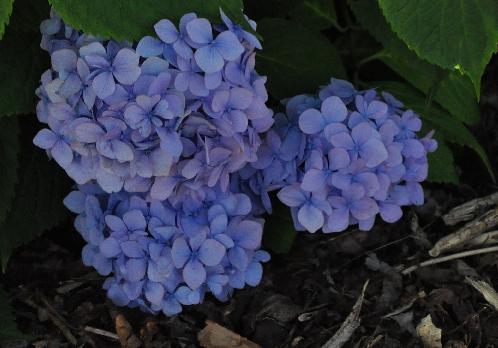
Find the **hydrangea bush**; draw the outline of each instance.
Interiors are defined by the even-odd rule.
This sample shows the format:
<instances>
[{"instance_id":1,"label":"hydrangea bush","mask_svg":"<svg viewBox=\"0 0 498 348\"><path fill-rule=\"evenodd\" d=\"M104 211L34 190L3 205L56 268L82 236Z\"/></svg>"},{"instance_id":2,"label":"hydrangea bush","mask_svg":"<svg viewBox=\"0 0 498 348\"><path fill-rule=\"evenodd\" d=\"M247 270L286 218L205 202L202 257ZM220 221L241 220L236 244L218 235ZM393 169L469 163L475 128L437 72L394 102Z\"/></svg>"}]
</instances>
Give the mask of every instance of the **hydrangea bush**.
<instances>
[{"instance_id":1,"label":"hydrangea bush","mask_svg":"<svg viewBox=\"0 0 498 348\"><path fill-rule=\"evenodd\" d=\"M372 228L377 213L387 222L394 222L402 216L401 206L423 203L423 192L420 184L427 176L427 154L438 147L431 134L421 139L416 135L421 128L420 118L391 95L374 90L358 91L348 82L334 79L315 96L299 95L285 101L285 112L275 115L267 106L266 79L255 72L255 50L262 47L257 38L233 22L222 11L220 24L214 25L190 12L181 18L178 28L168 19L159 20L154 27L157 37L145 36L136 44L104 40L78 32L62 22L55 13L40 26L43 34L42 47L50 54L52 67L42 75L37 112L39 121L48 126L34 137L34 143L46 151L77 184L63 202L76 215L75 227L87 243L82 252L83 262L107 278L103 286L116 305L135 307L154 313L178 314L184 305L200 304L208 292L224 302L235 289L258 285L262 276L262 264L271 258L261 247L264 214L272 212L270 192L278 189L278 198L289 207L297 230L339 232L356 223L362 231Z\"/></svg>"}]
</instances>

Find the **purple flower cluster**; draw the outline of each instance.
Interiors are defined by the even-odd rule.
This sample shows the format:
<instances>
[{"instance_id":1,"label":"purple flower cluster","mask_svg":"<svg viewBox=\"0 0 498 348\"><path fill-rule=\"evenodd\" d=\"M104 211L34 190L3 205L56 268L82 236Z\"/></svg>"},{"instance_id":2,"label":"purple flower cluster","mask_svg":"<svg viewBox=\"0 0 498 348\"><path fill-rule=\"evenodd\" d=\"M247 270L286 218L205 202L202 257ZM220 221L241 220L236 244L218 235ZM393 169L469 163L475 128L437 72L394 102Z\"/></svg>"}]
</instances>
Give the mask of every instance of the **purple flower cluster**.
<instances>
[{"instance_id":1,"label":"purple flower cluster","mask_svg":"<svg viewBox=\"0 0 498 348\"><path fill-rule=\"evenodd\" d=\"M262 274L261 262L266 262L270 256L260 249L263 221L247 195L242 193L236 172L255 160L262 143L261 135L273 126L273 112L265 106L268 97L265 86L266 79L255 72L255 49L260 47L258 40L221 13L222 24L214 26L207 20L190 13L183 16L178 28L168 20L161 20L154 26L157 37L143 37L136 46L126 42L105 41L73 30L52 13L51 18L42 23L42 47L50 53L52 68L42 75L37 113L40 122L47 124L34 138L34 144L45 150L79 186L65 200L66 206L78 215L74 225L88 243L83 250L84 264L93 266L101 274L109 277L104 285L110 298L118 305L138 306L153 312L162 311L168 315L178 313L183 305L200 303L206 291L224 301L235 288L258 285Z\"/></svg>"},{"instance_id":2,"label":"purple flower cluster","mask_svg":"<svg viewBox=\"0 0 498 348\"><path fill-rule=\"evenodd\" d=\"M75 221L75 227L88 244L83 249L82 255L84 264L95 268L100 275L109 276L104 284L109 298L117 305L135 307L154 313L162 311L167 315L173 315L182 311L182 305L191 305L201 303L206 293L211 292L218 300L226 301L234 288L241 289L247 284L253 287L260 283L262 275L261 263L269 260L269 254L259 249L264 221L250 216L252 207L248 196L239 193L223 192L218 188L201 190L196 194L186 186L179 188L182 192L164 201L147 201L145 194L131 194L124 192L107 194L95 183L80 186L66 197L64 203L70 210L78 215Z\"/></svg>"},{"instance_id":3,"label":"purple flower cluster","mask_svg":"<svg viewBox=\"0 0 498 348\"><path fill-rule=\"evenodd\" d=\"M432 139L432 133L421 139L416 136L422 126L420 118L411 110L403 110L403 104L384 91L380 95L374 90L358 91L347 81L332 79L329 85L321 88L318 96L299 95L285 101L286 113L277 114L274 127L267 134L263 144L257 152L257 161L248 164L240 173L242 178L249 181L248 189L254 195L259 196L262 207L271 212L271 207L267 192L280 188L277 197L290 208L296 230L306 230L313 233L321 229L326 233L344 231L350 225L357 224L362 231L371 229L378 213L385 222L393 223L402 217L402 206L423 204L424 196L420 183L426 179L428 172L427 153L437 150L437 142Z\"/></svg>"}]
</instances>

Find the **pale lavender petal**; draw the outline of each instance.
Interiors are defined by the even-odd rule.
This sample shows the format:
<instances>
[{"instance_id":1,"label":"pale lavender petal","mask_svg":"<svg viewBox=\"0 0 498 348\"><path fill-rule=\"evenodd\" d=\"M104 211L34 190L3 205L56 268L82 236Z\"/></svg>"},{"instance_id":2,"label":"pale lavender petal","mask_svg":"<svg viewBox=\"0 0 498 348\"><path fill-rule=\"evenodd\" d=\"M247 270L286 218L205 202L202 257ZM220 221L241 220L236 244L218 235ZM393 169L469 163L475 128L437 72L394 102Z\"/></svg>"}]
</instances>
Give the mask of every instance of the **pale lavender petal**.
<instances>
[{"instance_id":1,"label":"pale lavender petal","mask_svg":"<svg viewBox=\"0 0 498 348\"><path fill-rule=\"evenodd\" d=\"M379 212L379 209L374 199L368 198L363 198L356 201L351 204L351 213L356 219L361 220L365 220L370 218Z\"/></svg>"},{"instance_id":2,"label":"pale lavender petal","mask_svg":"<svg viewBox=\"0 0 498 348\"><path fill-rule=\"evenodd\" d=\"M172 22L166 19L162 19L154 25L154 27L155 31L158 36L163 42L171 44L177 40L179 36L179 34L178 30Z\"/></svg>"},{"instance_id":3,"label":"pale lavender petal","mask_svg":"<svg viewBox=\"0 0 498 348\"><path fill-rule=\"evenodd\" d=\"M52 131L48 129L41 129L37 134L33 140L33 143L37 146L43 149L49 149L53 147L57 143L58 139L57 135Z\"/></svg>"},{"instance_id":4,"label":"pale lavender petal","mask_svg":"<svg viewBox=\"0 0 498 348\"><path fill-rule=\"evenodd\" d=\"M321 191L325 189L327 184L327 176L323 170L315 169L312 168L307 171L302 179L301 188L306 191L312 192L317 191Z\"/></svg>"},{"instance_id":5,"label":"pale lavender petal","mask_svg":"<svg viewBox=\"0 0 498 348\"><path fill-rule=\"evenodd\" d=\"M349 225L349 210L344 208L340 208L338 209L334 209L327 219L327 222L323 229L324 233L336 232L340 232L346 230Z\"/></svg>"},{"instance_id":6,"label":"pale lavender petal","mask_svg":"<svg viewBox=\"0 0 498 348\"><path fill-rule=\"evenodd\" d=\"M139 41L137 46L136 51L140 56L148 58L149 57L153 57L161 55L163 51L163 48L164 44L160 41L150 36L145 36Z\"/></svg>"},{"instance_id":7,"label":"pale lavender petal","mask_svg":"<svg viewBox=\"0 0 498 348\"><path fill-rule=\"evenodd\" d=\"M302 131L307 134L314 134L322 131L326 124L321 112L315 109L308 109L301 114L299 118L299 126Z\"/></svg>"},{"instance_id":8,"label":"pale lavender petal","mask_svg":"<svg viewBox=\"0 0 498 348\"><path fill-rule=\"evenodd\" d=\"M207 45L197 49L194 55L197 64L204 72L209 73L214 73L219 71L223 68L224 64L224 60L222 56L215 47L211 45Z\"/></svg>"},{"instance_id":9,"label":"pale lavender petal","mask_svg":"<svg viewBox=\"0 0 498 348\"><path fill-rule=\"evenodd\" d=\"M65 168L70 165L73 159L73 152L71 148L66 142L62 140L58 140L52 148L51 153L56 162L62 167Z\"/></svg>"},{"instance_id":10,"label":"pale lavender petal","mask_svg":"<svg viewBox=\"0 0 498 348\"><path fill-rule=\"evenodd\" d=\"M182 268L189 259L191 254L191 251L189 246L184 238L178 238L174 241L171 252L173 260L174 263L177 268Z\"/></svg>"},{"instance_id":11,"label":"pale lavender petal","mask_svg":"<svg viewBox=\"0 0 498 348\"><path fill-rule=\"evenodd\" d=\"M212 30L210 22L206 19L202 18L198 18L189 22L186 26L186 30L190 38L194 42L200 44L209 44L212 40Z\"/></svg>"},{"instance_id":12,"label":"pale lavender petal","mask_svg":"<svg viewBox=\"0 0 498 348\"><path fill-rule=\"evenodd\" d=\"M280 190L277 195L280 200L281 201L288 206L293 207L298 207L302 205L306 200L306 197L300 188L294 185L295 186L287 186Z\"/></svg>"},{"instance_id":13,"label":"pale lavender petal","mask_svg":"<svg viewBox=\"0 0 498 348\"><path fill-rule=\"evenodd\" d=\"M322 113L327 121L327 123L334 122L339 122L343 121L346 117L348 113L347 109L345 105L341 99L336 96L331 96L324 100L322 104L321 109Z\"/></svg>"},{"instance_id":14,"label":"pale lavender petal","mask_svg":"<svg viewBox=\"0 0 498 348\"><path fill-rule=\"evenodd\" d=\"M206 271L204 267L198 260L194 259L189 261L185 266L183 270L183 277L185 282L190 288L194 290L200 287L206 279Z\"/></svg>"},{"instance_id":15,"label":"pale lavender petal","mask_svg":"<svg viewBox=\"0 0 498 348\"><path fill-rule=\"evenodd\" d=\"M90 122L86 122L78 125L75 129L75 133L79 141L87 143L93 143L97 142L100 138L104 136L105 132L100 126L95 123Z\"/></svg>"},{"instance_id":16,"label":"pale lavender petal","mask_svg":"<svg viewBox=\"0 0 498 348\"><path fill-rule=\"evenodd\" d=\"M96 94L100 99L104 99L110 96L114 93L116 87L115 84L114 78L112 73L108 71L101 73L95 77L92 83L92 86Z\"/></svg>"},{"instance_id":17,"label":"pale lavender petal","mask_svg":"<svg viewBox=\"0 0 498 348\"><path fill-rule=\"evenodd\" d=\"M131 259L126 262L126 279L131 282L137 282L143 279L146 273L146 269L147 265L145 260L143 259Z\"/></svg>"},{"instance_id":18,"label":"pale lavender petal","mask_svg":"<svg viewBox=\"0 0 498 348\"><path fill-rule=\"evenodd\" d=\"M324 223L324 218L323 214L320 210L309 204L305 204L299 209L298 214L298 219L301 225L307 229L310 233L314 233L322 227Z\"/></svg>"},{"instance_id":19,"label":"pale lavender petal","mask_svg":"<svg viewBox=\"0 0 498 348\"><path fill-rule=\"evenodd\" d=\"M137 80L140 75L141 71L138 65L139 61L139 56L135 52L130 49L120 49L113 61L113 73L117 80L121 83L127 85L133 84Z\"/></svg>"},{"instance_id":20,"label":"pale lavender petal","mask_svg":"<svg viewBox=\"0 0 498 348\"><path fill-rule=\"evenodd\" d=\"M374 138L367 141L361 146L360 153L361 158L365 161L366 166L370 168L376 167L388 158L388 153L384 145L380 140Z\"/></svg>"},{"instance_id":21,"label":"pale lavender petal","mask_svg":"<svg viewBox=\"0 0 498 348\"><path fill-rule=\"evenodd\" d=\"M397 221L401 218L403 213L401 208L397 205L393 203L389 203L381 202L379 205L380 214L383 220L389 223L393 223Z\"/></svg>"},{"instance_id":22,"label":"pale lavender petal","mask_svg":"<svg viewBox=\"0 0 498 348\"><path fill-rule=\"evenodd\" d=\"M213 239L207 239L201 246L198 251L198 258L204 265L209 266L214 266L219 264L225 254L225 248L222 244L217 241Z\"/></svg>"},{"instance_id":23,"label":"pale lavender petal","mask_svg":"<svg viewBox=\"0 0 498 348\"><path fill-rule=\"evenodd\" d=\"M244 52L244 48L236 36L232 32L228 31L224 31L216 37L214 45L223 58L228 61L233 61L240 57L240 55Z\"/></svg>"}]
</instances>

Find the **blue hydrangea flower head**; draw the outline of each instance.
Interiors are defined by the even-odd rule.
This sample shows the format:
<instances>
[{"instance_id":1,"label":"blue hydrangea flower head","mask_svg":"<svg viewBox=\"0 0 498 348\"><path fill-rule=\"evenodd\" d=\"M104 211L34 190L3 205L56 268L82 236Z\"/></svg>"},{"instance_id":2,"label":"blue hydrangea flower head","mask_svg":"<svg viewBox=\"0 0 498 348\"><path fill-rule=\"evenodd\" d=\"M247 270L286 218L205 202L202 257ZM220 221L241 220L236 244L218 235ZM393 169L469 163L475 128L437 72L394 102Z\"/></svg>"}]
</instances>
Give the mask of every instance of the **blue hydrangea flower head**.
<instances>
[{"instance_id":1,"label":"blue hydrangea flower head","mask_svg":"<svg viewBox=\"0 0 498 348\"><path fill-rule=\"evenodd\" d=\"M42 23L42 48L50 53L52 68L42 75L37 112L39 121L47 126L35 136L33 142L57 162L78 185L63 202L76 215L75 227L87 243L82 251L83 262L107 278L104 284L108 297L117 305L135 307L153 313L178 314L183 306L201 303L207 292L226 302L234 288L257 285L263 276L261 263L269 261L269 255L260 249L264 221L249 197L237 184L239 171L249 163L256 162L262 136L273 124L273 113L267 106L266 79L255 72L255 49L262 47L255 36L247 32L221 12L219 24L214 25L193 13L184 14L177 28L169 19L160 20L154 27L157 37L146 36L136 44L103 40L79 32L69 27L52 10L50 18Z\"/></svg>"},{"instance_id":2,"label":"blue hydrangea flower head","mask_svg":"<svg viewBox=\"0 0 498 348\"><path fill-rule=\"evenodd\" d=\"M343 231L356 223L361 230L370 230L374 224L377 214L385 221L391 223L401 219L403 205L423 205L424 197L420 183L427 179L428 169L427 153L437 150L437 142L432 138L434 131L420 139L417 134L422 128L421 118L411 110L404 109L402 103L385 91L379 95L375 90L357 91L350 82L332 78L330 84L321 88L317 96L299 95L284 101L286 112L277 115L274 129L266 134L258 153L258 160L247 164L241 173L243 179L249 180L249 187L245 187L245 192L259 198L258 205L267 211L272 211L268 191L279 190L277 196L285 205L289 206L296 230L306 230L313 233L321 229L326 233Z\"/></svg>"}]
</instances>

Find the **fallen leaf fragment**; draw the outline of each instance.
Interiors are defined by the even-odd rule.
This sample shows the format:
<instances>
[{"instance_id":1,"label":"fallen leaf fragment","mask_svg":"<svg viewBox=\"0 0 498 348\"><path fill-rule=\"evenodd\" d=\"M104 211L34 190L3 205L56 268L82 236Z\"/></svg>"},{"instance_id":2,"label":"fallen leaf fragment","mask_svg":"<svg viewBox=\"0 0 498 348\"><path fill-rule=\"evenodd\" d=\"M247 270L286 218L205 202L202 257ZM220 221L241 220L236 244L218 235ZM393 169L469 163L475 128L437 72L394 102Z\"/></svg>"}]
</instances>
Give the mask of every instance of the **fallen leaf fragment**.
<instances>
[{"instance_id":1,"label":"fallen leaf fragment","mask_svg":"<svg viewBox=\"0 0 498 348\"><path fill-rule=\"evenodd\" d=\"M436 327L433 323L430 315L425 316L417 326L416 330L418 335L422 341L425 348L442 348L441 338L442 330Z\"/></svg>"},{"instance_id":2,"label":"fallen leaf fragment","mask_svg":"<svg viewBox=\"0 0 498 348\"><path fill-rule=\"evenodd\" d=\"M206 325L198 334L198 339L201 346L207 348L261 348L259 345L245 338L222 326L214 322L207 320Z\"/></svg>"},{"instance_id":3,"label":"fallen leaf fragment","mask_svg":"<svg viewBox=\"0 0 498 348\"><path fill-rule=\"evenodd\" d=\"M117 314L115 318L115 325L116 333L120 342L122 347L127 348L136 348L141 346L141 343L137 336L134 335L130 323L128 322L123 314Z\"/></svg>"}]
</instances>

